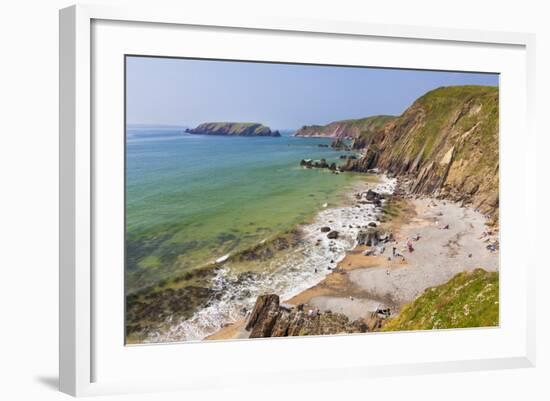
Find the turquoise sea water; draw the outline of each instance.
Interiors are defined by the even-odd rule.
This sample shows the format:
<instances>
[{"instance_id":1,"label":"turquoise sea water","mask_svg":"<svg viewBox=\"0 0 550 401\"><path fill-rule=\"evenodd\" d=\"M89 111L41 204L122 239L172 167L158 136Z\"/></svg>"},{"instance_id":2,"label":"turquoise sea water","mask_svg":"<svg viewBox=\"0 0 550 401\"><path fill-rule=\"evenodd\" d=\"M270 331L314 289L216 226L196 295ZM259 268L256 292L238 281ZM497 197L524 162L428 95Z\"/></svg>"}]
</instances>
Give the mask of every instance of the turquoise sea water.
<instances>
[{"instance_id":1,"label":"turquoise sea water","mask_svg":"<svg viewBox=\"0 0 550 401\"><path fill-rule=\"evenodd\" d=\"M128 128L126 144L126 188L127 288L130 292L165 278L206 264L228 253L244 249L276 234L290 229L296 225L308 221L323 204L337 202L339 194L361 177L351 174L333 174L327 170L305 169L298 165L302 158L337 160L343 152L317 146L330 143L330 139L285 136L277 138L255 138L189 135L177 128Z\"/></svg>"}]
</instances>

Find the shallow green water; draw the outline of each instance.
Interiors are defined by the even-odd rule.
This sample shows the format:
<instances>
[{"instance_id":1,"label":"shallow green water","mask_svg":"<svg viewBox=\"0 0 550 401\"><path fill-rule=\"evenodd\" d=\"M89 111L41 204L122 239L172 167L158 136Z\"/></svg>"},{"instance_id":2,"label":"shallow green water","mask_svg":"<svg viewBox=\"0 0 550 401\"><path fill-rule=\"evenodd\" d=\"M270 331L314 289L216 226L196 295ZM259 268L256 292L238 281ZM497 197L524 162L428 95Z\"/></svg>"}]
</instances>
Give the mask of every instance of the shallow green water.
<instances>
[{"instance_id":1,"label":"shallow green water","mask_svg":"<svg viewBox=\"0 0 550 401\"><path fill-rule=\"evenodd\" d=\"M131 291L172 275L204 265L230 252L244 249L264 239L307 221L326 203L334 204L344 188L361 178L351 174L334 175L327 170L303 169L298 165L302 158L337 160L343 152L317 146L330 143L328 139L290 137L270 138L216 137L183 134L181 130L167 129L129 129L127 133L126 208L127 250L127 289Z\"/></svg>"}]
</instances>

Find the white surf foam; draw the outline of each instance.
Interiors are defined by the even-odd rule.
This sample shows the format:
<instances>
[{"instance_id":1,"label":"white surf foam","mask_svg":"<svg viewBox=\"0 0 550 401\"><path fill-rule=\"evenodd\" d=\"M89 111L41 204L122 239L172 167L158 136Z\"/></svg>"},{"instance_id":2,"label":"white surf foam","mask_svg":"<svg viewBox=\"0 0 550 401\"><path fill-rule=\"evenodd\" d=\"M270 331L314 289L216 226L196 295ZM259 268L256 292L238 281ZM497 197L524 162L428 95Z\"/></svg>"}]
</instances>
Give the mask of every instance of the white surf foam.
<instances>
[{"instance_id":1,"label":"white surf foam","mask_svg":"<svg viewBox=\"0 0 550 401\"><path fill-rule=\"evenodd\" d=\"M229 263L219 270L213 281L212 289L220 291L221 296L186 320L172 323L167 331L150 334L147 342L166 342L200 340L220 330L224 324L242 319L253 306L258 296L267 293L277 293L284 301L321 282L345 256L346 252L355 247L358 232L370 222L377 221L382 209L372 204L359 204L350 200L350 206L322 209L312 223L301 227L304 234L303 244L283 258L277 258L271 262L265 272L239 280ZM380 182L375 184L363 184L355 190L361 192L370 189L383 194L391 194L395 191L396 180L381 175ZM338 239L329 239L326 232L322 232L320 228L327 226L338 232Z\"/></svg>"}]
</instances>

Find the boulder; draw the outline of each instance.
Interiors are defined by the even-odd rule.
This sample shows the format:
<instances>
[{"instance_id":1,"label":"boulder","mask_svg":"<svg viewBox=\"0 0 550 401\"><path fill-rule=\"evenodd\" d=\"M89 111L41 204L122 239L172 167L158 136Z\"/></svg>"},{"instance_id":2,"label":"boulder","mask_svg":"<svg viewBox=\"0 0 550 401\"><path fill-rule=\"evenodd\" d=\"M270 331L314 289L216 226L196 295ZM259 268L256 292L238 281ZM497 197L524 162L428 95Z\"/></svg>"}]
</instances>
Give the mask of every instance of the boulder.
<instances>
[{"instance_id":1,"label":"boulder","mask_svg":"<svg viewBox=\"0 0 550 401\"><path fill-rule=\"evenodd\" d=\"M332 239L337 239L339 235L339 232L335 230L332 230L334 231L330 231L327 235L327 238Z\"/></svg>"},{"instance_id":2,"label":"boulder","mask_svg":"<svg viewBox=\"0 0 550 401\"><path fill-rule=\"evenodd\" d=\"M366 200L371 201L373 201L381 199L382 197L380 194L370 189L366 192Z\"/></svg>"},{"instance_id":3,"label":"boulder","mask_svg":"<svg viewBox=\"0 0 550 401\"><path fill-rule=\"evenodd\" d=\"M330 232L331 230L331 228L327 226L324 226L320 228L320 231L324 233L326 232Z\"/></svg>"},{"instance_id":4,"label":"boulder","mask_svg":"<svg viewBox=\"0 0 550 401\"><path fill-rule=\"evenodd\" d=\"M279 296L272 294L267 295L262 295L258 297L245 327L246 331L251 331L250 338L269 337L276 322L279 314Z\"/></svg>"},{"instance_id":5,"label":"boulder","mask_svg":"<svg viewBox=\"0 0 550 401\"><path fill-rule=\"evenodd\" d=\"M313 163L313 167L318 168L328 168L329 166L325 158L322 159Z\"/></svg>"},{"instance_id":6,"label":"boulder","mask_svg":"<svg viewBox=\"0 0 550 401\"><path fill-rule=\"evenodd\" d=\"M359 245L374 246L378 245L380 242L380 234L379 230L373 227L370 227L366 230L360 230L357 236L356 240Z\"/></svg>"}]
</instances>

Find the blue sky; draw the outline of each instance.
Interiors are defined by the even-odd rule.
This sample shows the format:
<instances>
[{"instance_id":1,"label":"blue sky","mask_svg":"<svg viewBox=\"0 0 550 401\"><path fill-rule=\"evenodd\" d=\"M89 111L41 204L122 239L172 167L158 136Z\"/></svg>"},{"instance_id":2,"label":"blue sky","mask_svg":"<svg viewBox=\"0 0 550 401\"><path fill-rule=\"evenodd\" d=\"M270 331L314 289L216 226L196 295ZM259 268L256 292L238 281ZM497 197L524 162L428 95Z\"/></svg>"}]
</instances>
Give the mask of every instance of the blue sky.
<instances>
[{"instance_id":1,"label":"blue sky","mask_svg":"<svg viewBox=\"0 0 550 401\"><path fill-rule=\"evenodd\" d=\"M432 89L443 86L472 84L498 86L498 74L486 74L388 69L301 65L138 57L127 57L127 124L159 124L193 126L210 121L236 121L264 123L274 129L296 128L311 124L324 124L336 120L365 117L380 114L399 115L417 98Z\"/></svg>"}]
</instances>

